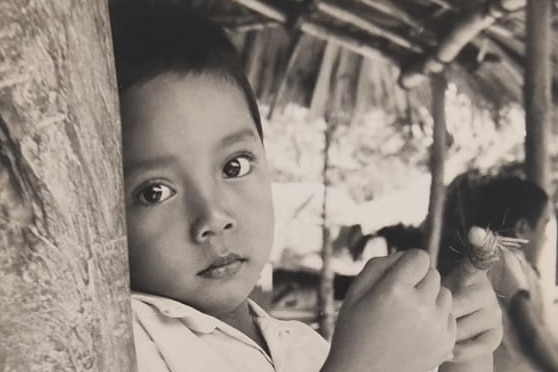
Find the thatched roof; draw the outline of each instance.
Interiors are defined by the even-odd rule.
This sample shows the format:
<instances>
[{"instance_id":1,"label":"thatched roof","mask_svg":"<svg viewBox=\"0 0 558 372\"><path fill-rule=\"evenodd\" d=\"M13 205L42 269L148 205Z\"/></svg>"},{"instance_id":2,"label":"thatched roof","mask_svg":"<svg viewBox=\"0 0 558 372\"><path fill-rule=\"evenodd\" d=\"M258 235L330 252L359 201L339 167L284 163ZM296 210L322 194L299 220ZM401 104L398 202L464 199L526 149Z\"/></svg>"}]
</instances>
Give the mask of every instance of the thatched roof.
<instances>
[{"instance_id":1,"label":"thatched roof","mask_svg":"<svg viewBox=\"0 0 558 372\"><path fill-rule=\"evenodd\" d=\"M276 100L279 106L291 100L310 106L314 97L319 72L325 58L327 42L340 46L346 77L350 81L351 99L356 106L363 87L362 80L371 79L376 91L379 83L392 93L395 85L410 91L425 88L428 75L445 69L460 87L498 106L512 101L521 102L525 47L525 0L468 1L446 0L205 0L194 0L193 5L211 16L227 28L243 51L248 74L261 100L272 104ZM370 73L371 67L382 66L383 73ZM558 78L558 64L554 64L554 76ZM552 38L552 44L558 43L558 38Z\"/></svg>"}]
</instances>

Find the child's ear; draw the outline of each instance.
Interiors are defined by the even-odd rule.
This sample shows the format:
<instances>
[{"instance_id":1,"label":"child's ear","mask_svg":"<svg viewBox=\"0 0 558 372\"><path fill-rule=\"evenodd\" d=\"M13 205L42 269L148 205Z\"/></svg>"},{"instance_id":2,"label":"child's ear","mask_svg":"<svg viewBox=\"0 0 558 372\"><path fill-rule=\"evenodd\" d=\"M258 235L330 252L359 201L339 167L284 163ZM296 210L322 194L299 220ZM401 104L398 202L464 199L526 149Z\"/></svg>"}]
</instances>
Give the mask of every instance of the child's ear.
<instances>
[{"instance_id":1,"label":"child's ear","mask_svg":"<svg viewBox=\"0 0 558 372\"><path fill-rule=\"evenodd\" d=\"M516 223L514 229L516 237L519 238L525 239L529 237L531 232L532 232L532 229L529 223L526 218L520 218Z\"/></svg>"}]
</instances>

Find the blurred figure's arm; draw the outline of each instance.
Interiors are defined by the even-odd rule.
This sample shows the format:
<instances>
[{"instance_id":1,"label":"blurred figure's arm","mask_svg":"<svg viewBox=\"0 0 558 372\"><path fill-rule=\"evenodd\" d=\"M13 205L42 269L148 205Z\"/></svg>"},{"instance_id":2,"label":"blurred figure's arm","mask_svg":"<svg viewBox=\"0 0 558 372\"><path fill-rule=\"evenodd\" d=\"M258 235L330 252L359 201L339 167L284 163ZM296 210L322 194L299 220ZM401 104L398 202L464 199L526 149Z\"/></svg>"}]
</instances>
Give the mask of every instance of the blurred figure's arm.
<instances>
[{"instance_id":1,"label":"blurred figure's arm","mask_svg":"<svg viewBox=\"0 0 558 372\"><path fill-rule=\"evenodd\" d=\"M547 325L542 317L537 313L528 293L522 290L513 297L509 307L510 316L516 327L519 333L521 342L528 355L530 356L548 371L558 371L558 344L549 330Z\"/></svg>"}]
</instances>

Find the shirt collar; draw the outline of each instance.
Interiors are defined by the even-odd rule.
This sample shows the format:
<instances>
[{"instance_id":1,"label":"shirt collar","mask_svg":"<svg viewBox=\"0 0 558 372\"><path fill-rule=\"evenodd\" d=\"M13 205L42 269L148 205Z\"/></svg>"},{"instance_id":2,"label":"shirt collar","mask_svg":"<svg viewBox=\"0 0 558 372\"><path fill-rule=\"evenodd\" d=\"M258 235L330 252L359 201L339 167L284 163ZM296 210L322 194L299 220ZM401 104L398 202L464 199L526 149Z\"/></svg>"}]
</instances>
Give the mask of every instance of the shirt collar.
<instances>
[{"instance_id":1,"label":"shirt collar","mask_svg":"<svg viewBox=\"0 0 558 372\"><path fill-rule=\"evenodd\" d=\"M193 331L206 334L213 332L216 328L227 329L231 326L212 316L204 313L188 305L172 299L150 294L136 292L132 292L132 299L137 300L152 306L159 312L166 317L178 319ZM249 306L254 315L258 318L268 317L269 315L259 306L253 301L248 299Z\"/></svg>"}]
</instances>

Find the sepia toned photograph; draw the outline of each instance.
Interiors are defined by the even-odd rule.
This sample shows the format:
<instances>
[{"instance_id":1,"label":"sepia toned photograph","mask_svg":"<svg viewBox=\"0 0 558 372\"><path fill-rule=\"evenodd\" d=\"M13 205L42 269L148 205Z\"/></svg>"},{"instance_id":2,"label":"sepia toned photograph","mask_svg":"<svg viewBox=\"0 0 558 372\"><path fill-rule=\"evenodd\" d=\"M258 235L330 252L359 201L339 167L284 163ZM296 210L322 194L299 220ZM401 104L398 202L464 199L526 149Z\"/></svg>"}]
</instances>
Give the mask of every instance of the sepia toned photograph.
<instances>
[{"instance_id":1,"label":"sepia toned photograph","mask_svg":"<svg viewBox=\"0 0 558 372\"><path fill-rule=\"evenodd\" d=\"M558 372L558 2L550 0L25 0L0 0L0 372Z\"/></svg>"}]
</instances>

